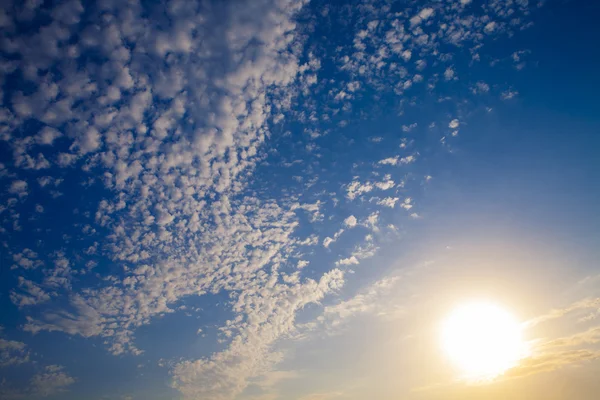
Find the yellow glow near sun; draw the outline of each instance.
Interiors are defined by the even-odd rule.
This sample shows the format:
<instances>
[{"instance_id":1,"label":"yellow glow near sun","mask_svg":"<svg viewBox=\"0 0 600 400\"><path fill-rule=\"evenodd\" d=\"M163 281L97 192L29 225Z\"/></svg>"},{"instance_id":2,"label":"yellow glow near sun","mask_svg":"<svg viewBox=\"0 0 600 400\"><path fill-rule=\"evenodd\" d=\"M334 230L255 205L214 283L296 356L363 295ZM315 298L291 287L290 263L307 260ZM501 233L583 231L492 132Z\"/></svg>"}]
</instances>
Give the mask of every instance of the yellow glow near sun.
<instances>
[{"instance_id":1,"label":"yellow glow near sun","mask_svg":"<svg viewBox=\"0 0 600 400\"><path fill-rule=\"evenodd\" d=\"M525 354L525 345L522 338L521 326L518 322L509 312L495 304L481 301L464 304L457 308L447 317L443 323L441 335L442 347L452 362L465 373L465 378L472 381L483 381L493 379L516 365Z\"/></svg>"}]
</instances>

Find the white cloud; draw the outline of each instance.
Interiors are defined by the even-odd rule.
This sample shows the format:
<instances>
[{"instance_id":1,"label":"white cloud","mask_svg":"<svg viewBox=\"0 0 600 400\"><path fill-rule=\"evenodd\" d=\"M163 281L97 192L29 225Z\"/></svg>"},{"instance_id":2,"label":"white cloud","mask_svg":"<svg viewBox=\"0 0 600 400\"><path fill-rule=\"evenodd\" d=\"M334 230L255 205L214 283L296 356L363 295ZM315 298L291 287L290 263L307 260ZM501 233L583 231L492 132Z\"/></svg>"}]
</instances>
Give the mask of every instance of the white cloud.
<instances>
[{"instance_id":1,"label":"white cloud","mask_svg":"<svg viewBox=\"0 0 600 400\"><path fill-rule=\"evenodd\" d=\"M326 249L327 248L329 247L331 243L335 242L341 235L344 231L344 229L340 229L340 230L336 232L332 238L330 237L326 237L323 241L323 245Z\"/></svg>"},{"instance_id":2,"label":"white cloud","mask_svg":"<svg viewBox=\"0 0 600 400\"><path fill-rule=\"evenodd\" d=\"M54 141L58 138L62 136L62 133L52 127L46 126L37 134L36 138L36 142L41 145L52 145Z\"/></svg>"},{"instance_id":3,"label":"white cloud","mask_svg":"<svg viewBox=\"0 0 600 400\"><path fill-rule=\"evenodd\" d=\"M7 366L25 363L29 361L29 352L25 343L0 338L0 367L5 367Z\"/></svg>"},{"instance_id":4,"label":"white cloud","mask_svg":"<svg viewBox=\"0 0 600 400\"><path fill-rule=\"evenodd\" d=\"M381 190L388 190L396 186L396 184L391 178L391 174L386 174L383 181L377 182L375 184L376 187Z\"/></svg>"},{"instance_id":5,"label":"white cloud","mask_svg":"<svg viewBox=\"0 0 600 400\"><path fill-rule=\"evenodd\" d=\"M101 145L101 139L100 134L96 128L92 126L86 129L85 133L78 138L72 147L77 148L80 154L84 154L92 152L98 150Z\"/></svg>"},{"instance_id":6,"label":"white cloud","mask_svg":"<svg viewBox=\"0 0 600 400\"><path fill-rule=\"evenodd\" d=\"M362 225L366 227L375 231L378 230L377 225L379 217L379 212L375 212L371 213L362 223Z\"/></svg>"},{"instance_id":7,"label":"white cloud","mask_svg":"<svg viewBox=\"0 0 600 400\"><path fill-rule=\"evenodd\" d=\"M395 197L394 198L390 197L385 197L387 198L382 199L377 202L378 205L380 205L391 208L395 208L394 207L399 198Z\"/></svg>"},{"instance_id":8,"label":"white cloud","mask_svg":"<svg viewBox=\"0 0 600 400\"><path fill-rule=\"evenodd\" d=\"M448 124L449 128L454 129L458 128L460 124L459 120L458 119L454 119Z\"/></svg>"},{"instance_id":9,"label":"white cloud","mask_svg":"<svg viewBox=\"0 0 600 400\"><path fill-rule=\"evenodd\" d=\"M379 163L379 164L386 165L397 165L399 158L399 156L395 156L397 157L392 157L380 160Z\"/></svg>"},{"instance_id":10,"label":"white cloud","mask_svg":"<svg viewBox=\"0 0 600 400\"><path fill-rule=\"evenodd\" d=\"M479 82L478 82L472 87L471 91L475 94L479 94L488 93L490 89L489 85L486 83L481 81Z\"/></svg>"},{"instance_id":11,"label":"white cloud","mask_svg":"<svg viewBox=\"0 0 600 400\"><path fill-rule=\"evenodd\" d=\"M260 295L250 297L234 305L252 316L250 322L239 325L240 334L236 336L226 350L213 354L210 358L183 362L176 365L172 372L173 378L172 386L180 391L185 398L195 399L208 397L217 400L221 400L233 398L242 391L250 377L263 375L281 360L281 354L270 352L270 347L275 339L292 331L295 311L307 304L320 300L327 293L340 287L343 282L343 273L336 269L324 275L319 282L311 280L288 289L278 284L279 294L267 299Z\"/></svg>"},{"instance_id":12,"label":"white cloud","mask_svg":"<svg viewBox=\"0 0 600 400\"><path fill-rule=\"evenodd\" d=\"M426 20L430 18L434 13L434 9L429 7L430 8L425 8L421 10L418 14L410 19L411 26L413 27L419 25L421 22Z\"/></svg>"},{"instance_id":13,"label":"white cloud","mask_svg":"<svg viewBox=\"0 0 600 400\"><path fill-rule=\"evenodd\" d=\"M403 132L409 132L416 128L417 127L417 123L413 123L409 125L403 125L402 128Z\"/></svg>"},{"instance_id":14,"label":"white cloud","mask_svg":"<svg viewBox=\"0 0 600 400\"><path fill-rule=\"evenodd\" d=\"M50 300L50 295L38 284L32 281L26 279L21 276L19 279L18 289L13 289L10 293L10 298L13 303L19 307L38 305L47 301Z\"/></svg>"},{"instance_id":15,"label":"white cloud","mask_svg":"<svg viewBox=\"0 0 600 400\"><path fill-rule=\"evenodd\" d=\"M491 21L485 25L484 30L487 34L489 34L493 33L496 29L497 24L495 21Z\"/></svg>"},{"instance_id":16,"label":"white cloud","mask_svg":"<svg viewBox=\"0 0 600 400\"><path fill-rule=\"evenodd\" d=\"M518 97L518 92L513 90L506 90L508 91L504 91L501 96L503 100L509 100L515 98L517 95Z\"/></svg>"},{"instance_id":17,"label":"white cloud","mask_svg":"<svg viewBox=\"0 0 600 400\"><path fill-rule=\"evenodd\" d=\"M356 226L357 224L357 220L355 216L353 215L351 215L344 220L344 225L347 227L351 228Z\"/></svg>"},{"instance_id":18,"label":"white cloud","mask_svg":"<svg viewBox=\"0 0 600 400\"><path fill-rule=\"evenodd\" d=\"M177 22L166 28L153 19L145 17L137 3L114 3L99 11L90 6L84 17L98 22L100 15L130 16L126 23L114 19L81 33L80 46L90 48L112 61L103 69L91 62L74 71L64 49L58 46L54 67L66 77L56 85L65 103L42 101L33 96L17 97L22 116L36 118L56 130L69 118L69 128L61 139L70 150L54 156L59 167L103 168L103 183L113 195L99 202L94 218L97 225L110 231L103 247L114 263L130 265L123 277L113 277L105 283L68 296L68 309L50 307L34 318L29 316L24 328L28 332L55 331L86 337L103 336L112 354L141 353L132 340L135 329L172 310L169 306L186 296L226 290L240 294L232 307L237 319L223 327L231 341L227 349L206 359L184 361L173 368L173 385L187 398L229 398L243 390L249 379L263 373L281 359L279 354L270 352L271 343L292 330L295 312L306 304L314 302L343 285L343 273L337 269L324 274L317 281L295 278L273 286L277 270L298 247L312 245L319 239L313 235L303 242L293 235L299 221L294 209L305 209L315 221L321 218L320 203L290 205L241 193L248 173L261 158L259 150L268 135L268 117L285 112L286 86L292 84L299 74L299 56L295 53L294 16L304 4L302 0L251 2L214 11L227 14L225 19L201 14L193 3L164 8L160 3L154 6ZM65 255L55 256L55 265L44 283L57 291L70 287L74 266ZM13 301L22 306L42 301L44 296L35 297L28 280L12 295ZM208 39L203 41L191 36L200 27ZM40 180L40 186L53 185L50 178ZM37 70L43 72L45 65L33 61ZM348 92L359 90L358 84L347 86ZM44 374L35 382L49 383ZM35 49L23 57L35 58ZM126 49L135 42L136 53Z\"/></svg>"},{"instance_id":19,"label":"white cloud","mask_svg":"<svg viewBox=\"0 0 600 400\"><path fill-rule=\"evenodd\" d=\"M390 276L381 279L367 286L354 296L350 298L328 306L324 307L323 312L316 320L316 324L313 324L309 329L315 329L315 326L322 326L330 335L337 334L345 326L344 324L353 318L369 313L381 316L389 316L397 313L398 304L394 303L393 299L387 299L400 280L400 276Z\"/></svg>"},{"instance_id":20,"label":"white cloud","mask_svg":"<svg viewBox=\"0 0 600 400\"><path fill-rule=\"evenodd\" d=\"M429 19L434 13L434 9L429 7L430 8L425 8L420 11L419 13L419 17L423 20Z\"/></svg>"},{"instance_id":21,"label":"white cloud","mask_svg":"<svg viewBox=\"0 0 600 400\"><path fill-rule=\"evenodd\" d=\"M65 153L62 153L58 154L57 162L59 166L64 167L70 166L77 160L77 156L75 154Z\"/></svg>"},{"instance_id":22,"label":"white cloud","mask_svg":"<svg viewBox=\"0 0 600 400\"><path fill-rule=\"evenodd\" d=\"M314 222L323 219L323 214L320 210L323 203L319 200L314 203L304 203L306 204L295 203L292 205L291 210L295 210L300 209L305 211L311 214L311 222Z\"/></svg>"},{"instance_id":23,"label":"white cloud","mask_svg":"<svg viewBox=\"0 0 600 400\"><path fill-rule=\"evenodd\" d=\"M16 253L12 255L13 261L16 263L10 268L17 268L19 267L27 269L31 269L36 268L44 264L38 258L38 254L31 249L25 248L20 253Z\"/></svg>"},{"instance_id":24,"label":"white cloud","mask_svg":"<svg viewBox=\"0 0 600 400\"><path fill-rule=\"evenodd\" d=\"M405 157L396 156L380 160L378 163L382 165L394 165L392 166L410 164L416 160L416 158L413 154Z\"/></svg>"},{"instance_id":25,"label":"white cloud","mask_svg":"<svg viewBox=\"0 0 600 400\"><path fill-rule=\"evenodd\" d=\"M48 176L42 176L37 179L37 182L41 188L48 188L50 193L57 193L57 191L50 188L56 188L60 186L63 182L63 178L55 178Z\"/></svg>"},{"instance_id":26,"label":"white cloud","mask_svg":"<svg viewBox=\"0 0 600 400\"><path fill-rule=\"evenodd\" d=\"M412 200L410 197L406 197L408 198L405 198L401 205L401 207L405 209L405 210L409 210L413 207Z\"/></svg>"},{"instance_id":27,"label":"white cloud","mask_svg":"<svg viewBox=\"0 0 600 400\"><path fill-rule=\"evenodd\" d=\"M51 396L65 392L67 388L75 382L75 379L66 373L64 367L57 365L52 365L45 367L44 371L34 375L30 382L31 391L36 395L43 397Z\"/></svg>"},{"instance_id":28,"label":"white cloud","mask_svg":"<svg viewBox=\"0 0 600 400\"><path fill-rule=\"evenodd\" d=\"M354 256L352 256L347 258L346 258L336 261L336 265L338 266L342 266L355 265L359 264L359 263L358 259Z\"/></svg>"},{"instance_id":29,"label":"white cloud","mask_svg":"<svg viewBox=\"0 0 600 400\"><path fill-rule=\"evenodd\" d=\"M373 185L370 183L361 183L355 180L349 184L346 188L346 193L347 191L346 197L351 200L353 200L361 195L369 192L373 190Z\"/></svg>"},{"instance_id":30,"label":"white cloud","mask_svg":"<svg viewBox=\"0 0 600 400\"><path fill-rule=\"evenodd\" d=\"M8 192L12 194L16 195L20 198L25 197L28 195L28 185L26 181L20 180L16 180L12 182L11 183L8 189Z\"/></svg>"}]
</instances>

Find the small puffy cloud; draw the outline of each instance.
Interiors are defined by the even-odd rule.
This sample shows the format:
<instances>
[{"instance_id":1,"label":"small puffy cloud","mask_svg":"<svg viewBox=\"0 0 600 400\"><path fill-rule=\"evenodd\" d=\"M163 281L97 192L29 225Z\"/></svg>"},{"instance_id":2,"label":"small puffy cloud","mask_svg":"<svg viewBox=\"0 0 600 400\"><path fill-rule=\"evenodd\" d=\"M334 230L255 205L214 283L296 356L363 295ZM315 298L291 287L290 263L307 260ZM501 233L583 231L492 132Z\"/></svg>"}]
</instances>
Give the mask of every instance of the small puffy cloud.
<instances>
[{"instance_id":1,"label":"small puffy cloud","mask_svg":"<svg viewBox=\"0 0 600 400\"><path fill-rule=\"evenodd\" d=\"M336 266L340 266L357 265L359 264L359 260L354 256L352 256L347 258L346 258L336 261Z\"/></svg>"},{"instance_id":2,"label":"small puffy cloud","mask_svg":"<svg viewBox=\"0 0 600 400\"><path fill-rule=\"evenodd\" d=\"M323 241L323 245L326 249L327 248L329 247L331 243L335 242L341 235L344 231L344 229L341 229L335 233L333 237L334 238L328 237L326 237Z\"/></svg>"},{"instance_id":3,"label":"small puffy cloud","mask_svg":"<svg viewBox=\"0 0 600 400\"><path fill-rule=\"evenodd\" d=\"M24 197L28 195L28 185L26 181L22 180L16 180L12 182L11 183L8 189L8 192L12 194L16 195L20 198Z\"/></svg>"},{"instance_id":4,"label":"small puffy cloud","mask_svg":"<svg viewBox=\"0 0 600 400\"><path fill-rule=\"evenodd\" d=\"M417 123L413 123L409 125L403 125L402 128L403 132L409 132L416 128L418 124Z\"/></svg>"},{"instance_id":5,"label":"small puffy cloud","mask_svg":"<svg viewBox=\"0 0 600 400\"><path fill-rule=\"evenodd\" d=\"M357 197L361 195L369 192L373 190L373 185L370 183L362 183L356 180L348 185L346 189L347 194L346 195L347 199L353 200Z\"/></svg>"},{"instance_id":6,"label":"small puffy cloud","mask_svg":"<svg viewBox=\"0 0 600 400\"><path fill-rule=\"evenodd\" d=\"M13 254L12 258L15 263L12 268L16 268L20 267L26 269L33 269L38 267L43 264L38 258L38 254L31 249L25 248L22 252Z\"/></svg>"},{"instance_id":7,"label":"small puffy cloud","mask_svg":"<svg viewBox=\"0 0 600 400\"><path fill-rule=\"evenodd\" d=\"M63 181L62 179L58 179L48 176L42 176L37 179L38 184L43 188L43 187L50 186L58 187Z\"/></svg>"},{"instance_id":8,"label":"small puffy cloud","mask_svg":"<svg viewBox=\"0 0 600 400\"><path fill-rule=\"evenodd\" d=\"M400 156L395 156L397 157L392 157L380 160L378 163L384 165L397 165L399 157Z\"/></svg>"},{"instance_id":9,"label":"small puffy cloud","mask_svg":"<svg viewBox=\"0 0 600 400\"><path fill-rule=\"evenodd\" d=\"M378 205L380 205L391 208L395 208L394 207L399 198L395 197L394 198L390 197L385 197L387 198L382 199L377 202Z\"/></svg>"},{"instance_id":10,"label":"small puffy cloud","mask_svg":"<svg viewBox=\"0 0 600 400\"><path fill-rule=\"evenodd\" d=\"M317 201L313 203L306 203L302 204L298 203L294 203L291 208L293 210L303 210L310 214L310 218L311 222L314 222L322 219L324 215L320 210L323 204L321 201Z\"/></svg>"},{"instance_id":11,"label":"small puffy cloud","mask_svg":"<svg viewBox=\"0 0 600 400\"><path fill-rule=\"evenodd\" d=\"M78 149L80 154L85 154L96 151L100 148L101 144L101 137L99 132L95 127L91 126L85 132L85 133L78 137L72 147Z\"/></svg>"},{"instance_id":12,"label":"small puffy cloud","mask_svg":"<svg viewBox=\"0 0 600 400\"><path fill-rule=\"evenodd\" d=\"M72 165L77 159L77 155L69 153L66 153L62 152L64 153L59 153L57 157L57 162L59 166L63 167L67 167Z\"/></svg>"},{"instance_id":13,"label":"small puffy cloud","mask_svg":"<svg viewBox=\"0 0 600 400\"><path fill-rule=\"evenodd\" d=\"M458 128L460 124L459 120L457 119L453 119L449 124L449 128L454 129Z\"/></svg>"},{"instance_id":14,"label":"small puffy cloud","mask_svg":"<svg viewBox=\"0 0 600 400\"><path fill-rule=\"evenodd\" d=\"M5 367L7 366L25 363L29 361L29 352L25 343L0 338L0 367Z\"/></svg>"},{"instance_id":15,"label":"small puffy cloud","mask_svg":"<svg viewBox=\"0 0 600 400\"><path fill-rule=\"evenodd\" d=\"M484 28L485 33L489 34L493 33L496 29L497 27L497 23L494 21L490 21L492 22L487 23Z\"/></svg>"},{"instance_id":16,"label":"small puffy cloud","mask_svg":"<svg viewBox=\"0 0 600 400\"><path fill-rule=\"evenodd\" d=\"M391 179L391 174L386 174L383 181L377 182L375 184L376 187L381 190L387 190L391 189L396 186L396 182Z\"/></svg>"},{"instance_id":17,"label":"small puffy cloud","mask_svg":"<svg viewBox=\"0 0 600 400\"><path fill-rule=\"evenodd\" d=\"M344 225L347 227L351 228L356 226L357 224L357 220L355 216L351 215L344 220Z\"/></svg>"},{"instance_id":18,"label":"small puffy cloud","mask_svg":"<svg viewBox=\"0 0 600 400\"><path fill-rule=\"evenodd\" d=\"M421 24L421 22L426 20L430 18L434 13L434 9L429 7L423 9L416 15L410 19L411 28L412 27L414 27L420 24Z\"/></svg>"},{"instance_id":19,"label":"small puffy cloud","mask_svg":"<svg viewBox=\"0 0 600 400\"><path fill-rule=\"evenodd\" d=\"M475 94L481 94L488 93L490 89L490 86L486 83L482 81L478 82L471 88L472 93Z\"/></svg>"},{"instance_id":20,"label":"small puffy cloud","mask_svg":"<svg viewBox=\"0 0 600 400\"><path fill-rule=\"evenodd\" d=\"M518 97L518 92L513 90L506 90L508 91L504 91L501 96L503 100L509 100L515 98L517 95Z\"/></svg>"},{"instance_id":21,"label":"small puffy cloud","mask_svg":"<svg viewBox=\"0 0 600 400\"><path fill-rule=\"evenodd\" d=\"M19 289L13 289L10 294L10 298L13 303L20 308L27 306L31 306L40 304L50 300L50 295L45 291L42 288L39 284L19 276Z\"/></svg>"},{"instance_id":22,"label":"small puffy cloud","mask_svg":"<svg viewBox=\"0 0 600 400\"><path fill-rule=\"evenodd\" d=\"M46 126L36 135L36 143L43 145L52 145L54 141L58 138L62 136L62 133L52 127Z\"/></svg>"},{"instance_id":23,"label":"small puffy cloud","mask_svg":"<svg viewBox=\"0 0 600 400\"><path fill-rule=\"evenodd\" d=\"M409 164L415 161L416 157L413 155L408 155L410 156L403 157L397 156L384 159L379 161L378 164L385 165L391 165L395 166L398 165Z\"/></svg>"},{"instance_id":24,"label":"small puffy cloud","mask_svg":"<svg viewBox=\"0 0 600 400\"><path fill-rule=\"evenodd\" d=\"M362 225L373 230L374 231L378 230L377 225L379 218L379 214L378 212L374 212L368 216L363 222Z\"/></svg>"},{"instance_id":25,"label":"small puffy cloud","mask_svg":"<svg viewBox=\"0 0 600 400\"><path fill-rule=\"evenodd\" d=\"M430 18L434 13L434 9L429 7L430 8L424 8L424 9L420 11L419 16L421 19L425 20Z\"/></svg>"},{"instance_id":26,"label":"small puffy cloud","mask_svg":"<svg viewBox=\"0 0 600 400\"><path fill-rule=\"evenodd\" d=\"M455 72L453 68L452 67L448 67L445 71L444 73L444 77L446 81L448 81L454 79L455 75Z\"/></svg>"},{"instance_id":27,"label":"small puffy cloud","mask_svg":"<svg viewBox=\"0 0 600 400\"><path fill-rule=\"evenodd\" d=\"M68 375L65 371L64 367L57 365L52 365L45 367L43 371L33 376L30 382L30 385L32 392L39 396L46 397L51 396L65 392L67 388L75 382L75 379Z\"/></svg>"}]
</instances>

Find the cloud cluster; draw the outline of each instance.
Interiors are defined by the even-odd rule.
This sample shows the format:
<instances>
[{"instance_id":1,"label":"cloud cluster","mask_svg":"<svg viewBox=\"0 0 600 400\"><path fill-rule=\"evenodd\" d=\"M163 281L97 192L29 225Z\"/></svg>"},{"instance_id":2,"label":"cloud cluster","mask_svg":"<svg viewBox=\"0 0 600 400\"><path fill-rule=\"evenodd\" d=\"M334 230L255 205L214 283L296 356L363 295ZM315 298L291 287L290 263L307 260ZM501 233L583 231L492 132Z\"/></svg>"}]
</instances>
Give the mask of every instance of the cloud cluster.
<instances>
[{"instance_id":1,"label":"cloud cluster","mask_svg":"<svg viewBox=\"0 0 600 400\"><path fill-rule=\"evenodd\" d=\"M29 352L25 343L17 341L7 340L0 337L0 367L6 367L6 366L24 363L29 361Z\"/></svg>"},{"instance_id":2,"label":"cloud cluster","mask_svg":"<svg viewBox=\"0 0 600 400\"><path fill-rule=\"evenodd\" d=\"M4 379L0 384L0 398L8 400L31 399L35 399L44 398L61 394L68 390L68 387L75 383L75 379L68 374L63 366L57 365L48 365L33 375L28 382L27 387L23 389L10 386Z\"/></svg>"},{"instance_id":3,"label":"cloud cluster","mask_svg":"<svg viewBox=\"0 0 600 400\"><path fill-rule=\"evenodd\" d=\"M304 212L313 224L323 220L324 201L303 202L291 189L279 198L255 189L252 175L270 153L269 144L287 118L306 124L309 139L304 149L318 158L318 142L329 133L314 126L326 120L343 127L352 111L352 101L375 89L388 92L401 99L415 86L425 83L432 90L439 82L463 79L444 46L471 48L474 60L486 36L506 34L519 27L527 8L520 3L489 1L476 13L469 13L466 2L436 2L394 13L386 2L364 1L355 7L351 42L339 45L329 61L340 78L328 80L320 65L326 46L307 46L309 27L299 28L298 16L307 12L307 0L171 1L162 3L104 0L92 3L73 0L56 3L6 2L1 15L2 35L0 139L11 159L0 167L3 188L2 232L17 236L27 224L27 207L41 215L61 206L56 200L75 185L83 195L76 236L55 226L62 242L44 253L32 245L11 253L17 283L10 294L11 302L28 314L23 329L29 333L56 332L104 339L111 354L142 354L135 342L136 329L167 313L176 312L176 304L192 296L226 292L234 316L219 328L227 348L204 359L181 361L172 368L173 386L187 398L230 399L243 391L250 379L268 373L282 358L272 344L294 333L296 312L336 291L344 284L344 269L374 255L378 247L371 234L331 266L323 266L313 278L304 277L304 249L321 242L326 249L349 228L379 231L379 209L413 206L412 198L398 195L404 181L391 173L352 177L335 195L349 202L365 201L374 193L391 193L375 200L365 216L348 216L329 238L301 237L297 230ZM50 366L31 380L32 390L41 395L58 393L74 381L60 366ZM396 171L418 161L417 153L403 149L371 165L374 172L393 167ZM14 364L27 356L21 342L1 341L0 362ZM110 273L92 274L101 259L111 264ZM305 189L316 183L314 172L307 168ZM72 248L70 240L87 243L82 251ZM307 97L304 110L293 109L297 100ZM343 313L340 307L324 311L329 316ZM407 124L406 134L418 127ZM37 198L49 201L38 205Z\"/></svg>"}]
</instances>

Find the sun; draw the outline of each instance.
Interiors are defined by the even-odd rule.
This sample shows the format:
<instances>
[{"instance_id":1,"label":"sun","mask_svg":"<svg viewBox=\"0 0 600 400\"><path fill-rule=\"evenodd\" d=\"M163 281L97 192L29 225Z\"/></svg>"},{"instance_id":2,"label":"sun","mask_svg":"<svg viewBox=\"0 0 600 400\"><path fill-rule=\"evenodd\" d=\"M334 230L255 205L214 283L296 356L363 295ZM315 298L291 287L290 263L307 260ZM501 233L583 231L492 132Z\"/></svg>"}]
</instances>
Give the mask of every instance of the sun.
<instances>
[{"instance_id":1,"label":"sun","mask_svg":"<svg viewBox=\"0 0 600 400\"><path fill-rule=\"evenodd\" d=\"M442 324L441 337L442 348L450 359L463 373L465 378L472 381L486 381L497 377L516 365L524 355L525 345L522 336L521 325L508 311L493 303L485 301L478 301L464 304L452 311Z\"/></svg>"}]
</instances>

